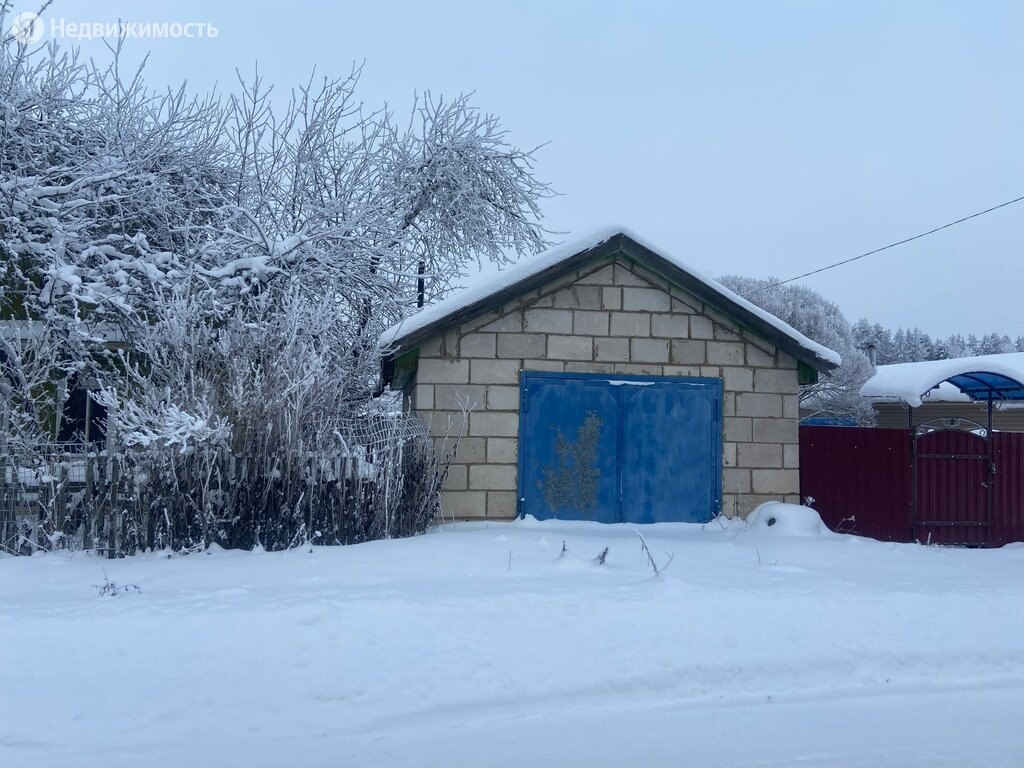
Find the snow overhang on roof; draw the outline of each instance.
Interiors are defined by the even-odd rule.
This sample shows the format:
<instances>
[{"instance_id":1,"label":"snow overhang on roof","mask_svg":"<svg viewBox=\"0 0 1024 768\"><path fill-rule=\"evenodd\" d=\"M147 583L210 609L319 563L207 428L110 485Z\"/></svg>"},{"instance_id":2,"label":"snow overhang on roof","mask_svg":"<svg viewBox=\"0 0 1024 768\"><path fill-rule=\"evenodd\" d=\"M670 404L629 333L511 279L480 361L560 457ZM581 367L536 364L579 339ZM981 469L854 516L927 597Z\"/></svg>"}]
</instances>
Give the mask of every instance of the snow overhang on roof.
<instances>
[{"instance_id":1,"label":"snow overhang on roof","mask_svg":"<svg viewBox=\"0 0 1024 768\"><path fill-rule=\"evenodd\" d=\"M863 385L860 395L880 401L902 401L913 407L919 407L925 402L946 401L952 399L945 394L953 388L971 401L1024 401L1024 352L879 366L874 376Z\"/></svg>"},{"instance_id":2,"label":"snow overhang on roof","mask_svg":"<svg viewBox=\"0 0 1024 768\"><path fill-rule=\"evenodd\" d=\"M379 343L389 360L414 349L451 329L498 308L575 270L601 259L619 256L636 263L673 284L688 291L748 329L769 340L802 362L821 372L828 372L839 366L841 359L837 353L811 340L778 318L753 304L714 280L703 276L681 260L647 243L624 227L614 227L599 231L589 236L522 259L511 267L455 293L438 303L425 308L384 332Z\"/></svg>"}]
</instances>

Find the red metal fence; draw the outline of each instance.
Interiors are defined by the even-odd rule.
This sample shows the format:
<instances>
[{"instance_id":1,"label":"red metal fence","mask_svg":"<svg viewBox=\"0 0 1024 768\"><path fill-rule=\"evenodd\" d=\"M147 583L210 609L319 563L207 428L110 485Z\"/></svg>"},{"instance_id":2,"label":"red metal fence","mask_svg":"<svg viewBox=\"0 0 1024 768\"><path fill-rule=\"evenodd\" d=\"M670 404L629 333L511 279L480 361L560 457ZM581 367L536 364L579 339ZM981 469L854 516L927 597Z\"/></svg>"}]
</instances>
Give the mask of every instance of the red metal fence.
<instances>
[{"instance_id":1,"label":"red metal fence","mask_svg":"<svg viewBox=\"0 0 1024 768\"><path fill-rule=\"evenodd\" d=\"M809 426L800 428L801 495L812 504L830 528L883 540L1000 546L1008 542L1024 540L1024 433L996 432L992 434L992 461L994 474L967 453L972 435L954 432L938 432L919 439L916 473L912 438L910 430ZM980 507L979 497L986 500Z\"/></svg>"},{"instance_id":2,"label":"red metal fence","mask_svg":"<svg viewBox=\"0 0 1024 768\"><path fill-rule=\"evenodd\" d=\"M996 546L1011 542L1024 541L1024 433L995 432L993 436L994 440L994 461L996 472L993 482L994 529Z\"/></svg>"}]
</instances>

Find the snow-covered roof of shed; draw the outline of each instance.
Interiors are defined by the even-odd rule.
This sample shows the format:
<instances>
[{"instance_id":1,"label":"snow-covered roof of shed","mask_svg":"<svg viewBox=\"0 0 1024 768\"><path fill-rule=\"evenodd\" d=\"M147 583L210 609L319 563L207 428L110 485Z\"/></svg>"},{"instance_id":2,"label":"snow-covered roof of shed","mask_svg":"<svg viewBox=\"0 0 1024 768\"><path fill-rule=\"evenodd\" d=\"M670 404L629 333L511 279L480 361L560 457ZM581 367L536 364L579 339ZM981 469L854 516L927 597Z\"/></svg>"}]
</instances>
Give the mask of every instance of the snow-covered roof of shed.
<instances>
[{"instance_id":1,"label":"snow-covered roof of shed","mask_svg":"<svg viewBox=\"0 0 1024 768\"><path fill-rule=\"evenodd\" d=\"M576 268L578 258L594 259L626 249L647 267L657 266L651 262L659 261L672 268L672 274L661 274L671 282L680 282L679 277L685 278L684 287L735 319L742 321L776 341L781 341L790 353L819 370L828 371L838 366L842 360L837 353L808 338L777 317L748 301L716 281L703 275L675 256L648 243L624 227L606 228L521 260L489 278L481 280L418 312L384 332L380 338L381 348L395 353L411 349L443 333L449 325L461 324L474 316L493 309L497 298L501 305L534 287L537 279L555 280L560 266Z\"/></svg>"},{"instance_id":2,"label":"snow-covered roof of shed","mask_svg":"<svg viewBox=\"0 0 1024 768\"><path fill-rule=\"evenodd\" d=\"M951 401L953 392L971 400L1024 400L1024 352L878 366L875 374L862 387L860 395L880 401L902 401L913 407L920 407L924 402Z\"/></svg>"}]
</instances>

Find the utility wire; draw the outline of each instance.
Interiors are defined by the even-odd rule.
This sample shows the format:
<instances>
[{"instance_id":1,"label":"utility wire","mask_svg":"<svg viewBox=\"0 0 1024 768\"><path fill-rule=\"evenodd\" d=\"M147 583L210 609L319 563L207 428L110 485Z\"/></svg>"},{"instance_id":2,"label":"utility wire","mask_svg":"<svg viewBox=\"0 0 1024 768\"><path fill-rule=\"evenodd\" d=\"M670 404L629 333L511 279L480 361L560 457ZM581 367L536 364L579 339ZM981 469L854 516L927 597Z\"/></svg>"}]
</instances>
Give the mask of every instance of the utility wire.
<instances>
[{"instance_id":1,"label":"utility wire","mask_svg":"<svg viewBox=\"0 0 1024 768\"><path fill-rule=\"evenodd\" d=\"M901 245L920 239L970 220L1019 202L1024 201L1024 195L958 219L924 232L847 259L813 270L791 278L773 283L741 295L746 298L772 288L802 279L864 258Z\"/></svg>"}]
</instances>

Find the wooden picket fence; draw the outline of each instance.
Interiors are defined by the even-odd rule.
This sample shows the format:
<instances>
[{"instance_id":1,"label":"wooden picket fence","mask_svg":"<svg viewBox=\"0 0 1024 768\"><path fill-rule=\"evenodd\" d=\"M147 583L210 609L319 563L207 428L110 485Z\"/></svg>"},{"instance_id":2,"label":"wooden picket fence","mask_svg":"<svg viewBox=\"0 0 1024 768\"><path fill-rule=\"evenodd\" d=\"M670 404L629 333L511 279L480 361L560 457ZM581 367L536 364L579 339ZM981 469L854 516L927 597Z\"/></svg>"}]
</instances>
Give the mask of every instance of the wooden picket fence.
<instances>
[{"instance_id":1,"label":"wooden picket fence","mask_svg":"<svg viewBox=\"0 0 1024 768\"><path fill-rule=\"evenodd\" d=\"M0 455L0 552L23 555L46 549L84 549L114 557L168 545L165 536L171 522L166 509L161 510L148 503L144 488L126 470L122 457L77 444L28 461ZM308 539L330 544L344 544L384 537L411 535L423 527L416 518L385 519L376 513L375 498L385 493L398 493L409 490L378 487L378 482L359 457L341 456L329 457L309 455L300 471L306 486L316 491L307 502L301 527ZM272 470L265 457L230 456L226 464L225 486L241 486L258 476L267 477Z\"/></svg>"}]
</instances>

